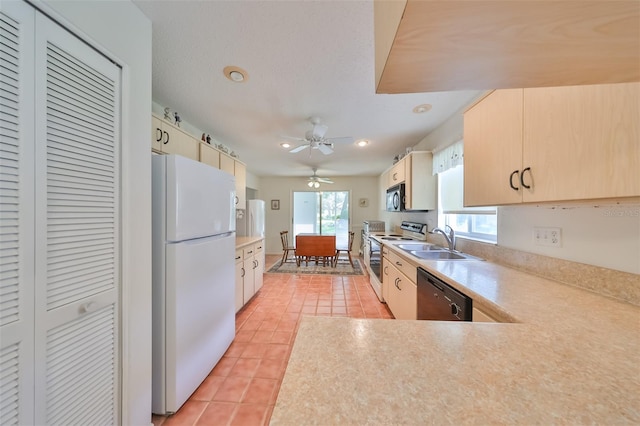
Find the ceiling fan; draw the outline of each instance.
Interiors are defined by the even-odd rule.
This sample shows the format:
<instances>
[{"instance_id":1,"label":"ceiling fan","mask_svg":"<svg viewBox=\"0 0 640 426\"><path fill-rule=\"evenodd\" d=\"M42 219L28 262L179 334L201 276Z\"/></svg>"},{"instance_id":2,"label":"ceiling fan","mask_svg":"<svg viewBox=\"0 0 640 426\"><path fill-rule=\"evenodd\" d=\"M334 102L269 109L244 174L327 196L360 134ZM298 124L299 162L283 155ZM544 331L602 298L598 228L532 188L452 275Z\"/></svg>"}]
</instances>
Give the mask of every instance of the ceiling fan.
<instances>
[{"instance_id":1,"label":"ceiling fan","mask_svg":"<svg viewBox=\"0 0 640 426\"><path fill-rule=\"evenodd\" d=\"M307 131L304 138L305 139L285 136L284 137L288 139L305 142L304 143L290 150L289 153L296 153L308 148L311 155L311 150L317 149L325 155L333 154L334 143L349 143L353 142L353 137L346 137L324 138L329 126L321 123L320 117L311 117L309 120L313 126L312 130Z\"/></svg>"},{"instance_id":2,"label":"ceiling fan","mask_svg":"<svg viewBox=\"0 0 640 426\"><path fill-rule=\"evenodd\" d=\"M328 178L318 177L316 173L318 169L314 167L312 170L313 170L313 175L308 178L308 182L307 185L311 188L319 188L321 182L322 183L329 184L333 184L334 182Z\"/></svg>"}]
</instances>

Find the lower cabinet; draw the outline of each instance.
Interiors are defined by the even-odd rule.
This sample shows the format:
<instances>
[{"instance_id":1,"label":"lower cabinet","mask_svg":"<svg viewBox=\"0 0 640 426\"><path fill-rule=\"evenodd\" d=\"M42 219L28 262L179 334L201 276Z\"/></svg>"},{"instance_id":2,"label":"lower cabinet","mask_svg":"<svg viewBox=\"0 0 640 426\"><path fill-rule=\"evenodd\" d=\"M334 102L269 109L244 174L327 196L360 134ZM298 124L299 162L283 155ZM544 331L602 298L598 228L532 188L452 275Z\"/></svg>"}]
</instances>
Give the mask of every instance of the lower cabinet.
<instances>
[{"instance_id":1,"label":"lower cabinet","mask_svg":"<svg viewBox=\"0 0 640 426\"><path fill-rule=\"evenodd\" d=\"M235 302L236 312L244 306L258 291L262 287L263 283L264 263L265 259L264 250L264 240L258 242L236 250L236 279L235 283L236 289L236 295Z\"/></svg>"},{"instance_id":2,"label":"lower cabinet","mask_svg":"<svg viewBox=\"0 0 640 426\"><path fill-rule=\"evenodd\" d=\"M238 312L244 305L244 279L246 274L244 268L243 249L236 249L235 260L235 311Z\"/></svg>"},{"instance_id":3,"label":"lower cabinet","mask_svg":"<svg viewBox=\"0 0 640 426\"><path fill-rule=\"evenodd\" d=\"M388 249L383 249L383 297L392 313L396 319L409 320L413 320L417 319L417 284L416 286L417 273L416 266L405 260Z\"/></svg>"}]
</instances>

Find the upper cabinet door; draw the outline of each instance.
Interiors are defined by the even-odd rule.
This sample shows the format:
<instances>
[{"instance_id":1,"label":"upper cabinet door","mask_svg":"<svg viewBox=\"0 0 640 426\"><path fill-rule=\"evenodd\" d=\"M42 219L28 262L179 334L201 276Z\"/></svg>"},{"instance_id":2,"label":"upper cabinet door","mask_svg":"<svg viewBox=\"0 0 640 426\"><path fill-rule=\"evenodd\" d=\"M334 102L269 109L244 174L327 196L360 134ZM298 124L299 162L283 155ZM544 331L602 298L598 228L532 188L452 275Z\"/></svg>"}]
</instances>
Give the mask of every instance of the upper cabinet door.
<instances>
[{"instance_id":1,"label":"upper cabinet door","mask_svg":"<svg viewBox=\"0 0 640 426\"><path fill-rule=\"evenodd\" d=\"M519 181L522 159L523 89L495 90L464 113L464 206L485 206L520 203L522 199L522 192ZM511 184L517 189L512 189Z\"/></svg>"},{"instance_id":2,"label":"upper cabinet door","mask_svg":"<svg viewBox=\"0 0 640 426\"><path fill-rule=\"evenodd\" d=\"M528 202L551 200L572 200L640 196L640 134L639 130L640 114L640 83L524 89L524 126L523 165L534 171L531 191L525 191L523 201Z\"/></svg>"}]
</instances>

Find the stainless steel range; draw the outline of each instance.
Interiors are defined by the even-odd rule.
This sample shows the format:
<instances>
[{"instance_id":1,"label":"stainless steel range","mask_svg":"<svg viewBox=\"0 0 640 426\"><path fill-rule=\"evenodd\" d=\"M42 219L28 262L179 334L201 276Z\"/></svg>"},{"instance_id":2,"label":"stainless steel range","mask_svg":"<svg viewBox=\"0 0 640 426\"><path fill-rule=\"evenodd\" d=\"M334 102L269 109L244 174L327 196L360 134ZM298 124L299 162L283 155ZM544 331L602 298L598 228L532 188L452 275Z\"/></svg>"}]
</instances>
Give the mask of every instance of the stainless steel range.
<instances>
[{"instance_id":1,"label":"stainless steel range","mask_svg":"<svg viewBox=\"0 0 640 426\"><path fill-rule=\"evenodd\" d=\"M364 252L365 263L369 272L371 285L380 301L384 301L382 294L381 277L381 263L382 259L381 248L381 244L385 241L412 240L426 240L427 230L426 224L406 221L403 221L401 225L402 234L397 233L373 232L368 233L365 238L363 234L363 242L366 237L366 244Z\"/></svg>"}]
</instances>

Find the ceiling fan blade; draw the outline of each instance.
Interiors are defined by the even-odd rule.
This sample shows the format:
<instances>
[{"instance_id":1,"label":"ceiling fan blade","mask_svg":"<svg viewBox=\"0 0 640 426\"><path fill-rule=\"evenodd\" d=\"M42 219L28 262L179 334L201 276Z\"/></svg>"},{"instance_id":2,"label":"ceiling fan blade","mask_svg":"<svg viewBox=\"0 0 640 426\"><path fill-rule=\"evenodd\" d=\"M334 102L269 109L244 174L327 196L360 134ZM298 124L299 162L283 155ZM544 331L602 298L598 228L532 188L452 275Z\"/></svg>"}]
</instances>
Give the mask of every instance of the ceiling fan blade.
<instances>
[{"instance_id":1,"label":"ceiling fan blade","mask_svg":"<svg viewBox=\"0 0 640 426\"><path fill-rule=\"evenodd\" d=\"M337 137L335 138L327 138L326 140L332 143L353 143L354 141L353 137Z\"/></svg>"},{"instance_id":2,"label":"ceiling fan blade","mask_svg":"<svg viewBox=\"0 0 640 426\"><path fill-rule=\"evenodd\" d=\"M306 140L307 139L295 137L283 135L281 135L278 137L285 139L297 141L301 142L305 142Z\"/></svg>"},{"instance_id":3,"label":"ceiling fan blade","mask_svg":"<svg viewBox=\"0 0 640 426\"><path fill-rule=\"evenodd\" d=\"M289 151L291 153L296 153L301 151L309 147L309 145L308 144L304 144L299 146L295 148L294 148Z\"/></svg>"},{"instance_id":4,"label":"ceiling fan blade","mask_svg":"<svg viewBox=\"0 0 640 426\"><path fill-rule=\"evenodd\" d=\"M315 124L312 131L313 137L318 139L322 139L329 127L323 124Z\"/></svg>"},{"instance_id":5,"label":"ceiling fan blade","mask_svg":"<svg viewBox=\"0 0 640 426\"><path fill-rule=\"evenodd\" d=\"M318 148L324 155L328 155L333 153L333 150L331 149L330 144L320 143L319 145L318 143Z\"/></svg>"},{"instance_id":6,"label":"ceiling fan blade","mask_svg":"<svg viewBox=\"0 0 640 426\"><path fill-rule=\"evenodd\" d=\"M317 178L317 181L321 183L331 184L335 183L333 181L327 178Z\"/></svg>"}]
</instances>

